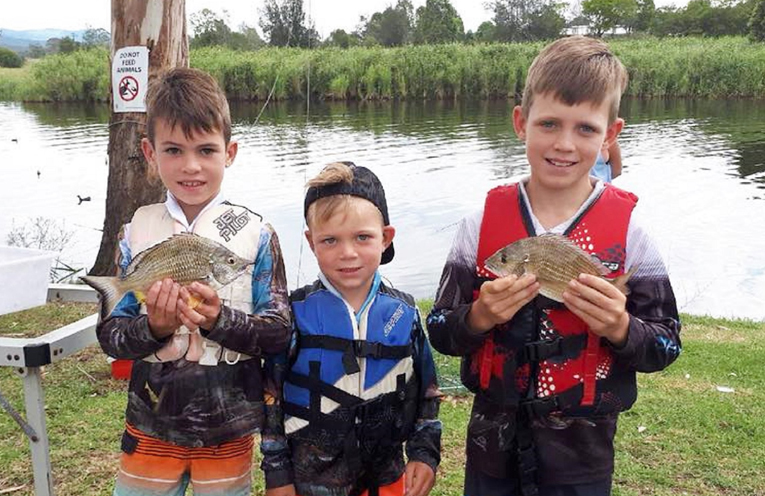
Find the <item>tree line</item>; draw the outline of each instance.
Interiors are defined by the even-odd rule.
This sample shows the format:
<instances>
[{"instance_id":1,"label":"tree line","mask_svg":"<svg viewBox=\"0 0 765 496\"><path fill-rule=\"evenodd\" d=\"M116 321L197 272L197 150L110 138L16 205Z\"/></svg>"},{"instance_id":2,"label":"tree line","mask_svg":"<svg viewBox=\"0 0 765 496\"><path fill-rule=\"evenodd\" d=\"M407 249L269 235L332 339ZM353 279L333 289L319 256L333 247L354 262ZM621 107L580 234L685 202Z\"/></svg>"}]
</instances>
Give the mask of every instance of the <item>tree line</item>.
<instances>
[{"instance_id":1,"label":"tree line","mask_svg":"<svg viewBox=\"0 0 765 496\"><path fill-rule=\"evenodd\" d=\"M259 13L258 24L263 35L254 27L244 23L232 29L226 10L220 15L207 8L190 15L190 47L222 46L237 50L252 50L267 46L285 46L311 48L326 47L380 46L389 47L416 44L519 42L550 40L565 34L612 35L648 35L660 37L695 36L716 37L732 35L747 35L754 41L765 41L765 0L691 0L683 7L655 7L654 0L584 0L574 6L555 0L487 0L484 4L492 14L492 18L482 23L475 31L465 30L462 19L449 0L427 0L424 6L414 9L411 0L400 0L381 11L360 18L357 27L351 32L336 28L323 40L311 21L307 19L303 0L267 0ZM25 56L36 58L53 53L69 53L77 50L109 45L109 33L102 29L86 29L81 42L70 37L49 39L45 45L31 45ZM20 67L24 61L20 55L0 46L0 67Z\"/></svg>"}]
</instances>

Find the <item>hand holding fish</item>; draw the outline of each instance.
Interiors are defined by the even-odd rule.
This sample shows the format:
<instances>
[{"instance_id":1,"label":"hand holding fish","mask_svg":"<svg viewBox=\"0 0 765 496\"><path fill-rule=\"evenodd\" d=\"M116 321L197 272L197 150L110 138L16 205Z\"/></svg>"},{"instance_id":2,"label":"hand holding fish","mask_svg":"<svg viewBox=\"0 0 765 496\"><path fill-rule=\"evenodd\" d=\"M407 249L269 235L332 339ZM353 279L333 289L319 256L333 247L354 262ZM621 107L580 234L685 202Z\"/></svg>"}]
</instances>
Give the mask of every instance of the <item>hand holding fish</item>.
<instances>
[{"instance_id":1,"label":"hand holding fish","mask_svg":"<svg viewBox=\"0 0 765 496\"><path fill-rule=\"evenodd\" d=\"M474 301L467 317L467 323L474 332L479 333L486 332L496 325L509 321L521 307L528 303L539 293L540 285L536 277L532 274L525 274L519 278L515 274L485 282L481 287L478 299Z\"/></svg>"},{"instance_id":2,"label":"hand holding fish","mask_svg":"<svg viewBox=\"0 0 765 496\"><path fill-rule=\"evenodd\" d=\"M607 339L615 346L623 346L627 339L629 323L629 315L626 310L626 296L613 284L597 276L586 274L580 274L577 279L572 279L563 293L563 302L569 310L586 322L592 332Z\"/></svg>"},{"instance_id":3,"label":"hand holding fish","mask_svg":"<svg viewBox=\"0 0 765 496\"><path fill-rule=\"evenodd\" d=\"M177 305L179 296L180 285L176 283L170 278L166 278L152 284L146 295L146 304L149 327L152 333L156 338L161 339L173 334L176 329L182 324L178 317Z\"/></svg>"},{"instance_id":4,"label":"hand holding fish","mask_svg":"<svg viewBox=\"0 0 765 496\"><path fill-rule=\"evenodd\" d=\"M212 329L217 321L221 311L221 301L216 291L208 285L198 282L194 282L189 285L180 288L178 303L178 315L181 323L190 329L194 329L201 328L207 330ZM189 304L189 302L199 302L195 305Z\"/></svg>"}]
</instances>

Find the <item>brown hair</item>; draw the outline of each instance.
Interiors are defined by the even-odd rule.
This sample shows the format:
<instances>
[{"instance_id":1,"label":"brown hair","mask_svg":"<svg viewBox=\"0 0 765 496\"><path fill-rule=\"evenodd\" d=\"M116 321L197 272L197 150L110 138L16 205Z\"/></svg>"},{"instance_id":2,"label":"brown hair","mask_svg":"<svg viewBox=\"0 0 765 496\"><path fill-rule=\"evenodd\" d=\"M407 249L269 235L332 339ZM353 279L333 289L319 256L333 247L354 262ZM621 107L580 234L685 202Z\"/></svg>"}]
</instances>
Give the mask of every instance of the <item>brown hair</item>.
<instances>
[{"instance_id":1,"label":"brown hair","mask_svg":"<svg viewBox=\"0 0 765 496\"><path fill-rule=\"evenodd\" d=\"M573 105L588 102L598 105L609 100L609 124L617 119L621 95L627 86L628 76L626 69L605 43L595 39L581 36L572 36L557 40L544 48L533 61L528 73L522 100L523 115L527 117L536 94L551 94L568 105Z\"/></svg>"},{"instance_id":2,"label":"brown hair","mask_svg":"<svg viewBox=\"0 0 765 496\"><path fill-rule=\"evenodd\" d=\"M146 97L147 119L147 133L149 141L154 144L156 119L165 119L171 127L180 125L187 139L196 131L212 132L222 131L226 145L231 141L231 121L229 107L226 97L215 79L208 74L197 69L185 68L174 68L159 75L149 86Z\"/></svg>"},{"instance_id":3,"label":"brown hair","mask_svg":"<svg viewBox=\"0 0 765 496\"><path fill-rule=\"evenodd\" d=\"M322 197L312 202L308 208L306 215L307 223L309 227L318 220L323 222L328 220L341 208L348 208L351 199L355 196L348 194L333 194L331 195ZM354 179L354 173L352 168L348 163L342 162L329 163L317 176L307 182L306 186L308 189L313 188L322 188L338 184L352 184Z\"/></svg>"}]
</instances>

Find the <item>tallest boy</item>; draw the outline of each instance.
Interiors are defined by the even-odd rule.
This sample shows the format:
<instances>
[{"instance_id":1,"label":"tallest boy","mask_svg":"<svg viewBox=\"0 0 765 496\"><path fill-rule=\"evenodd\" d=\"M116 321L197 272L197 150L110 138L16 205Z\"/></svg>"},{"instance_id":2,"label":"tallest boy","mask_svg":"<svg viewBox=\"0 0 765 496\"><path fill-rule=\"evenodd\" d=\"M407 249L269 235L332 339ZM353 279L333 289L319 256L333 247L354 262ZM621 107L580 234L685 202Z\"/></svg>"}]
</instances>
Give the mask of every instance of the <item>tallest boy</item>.
<instances>
[{"instance_id":1,"label":"tallest boy","mask_svg":"<svg viewBox=\"0 0 765 496\"><path fill-rule=\"evenodd\" d=\"M628 80L625 68L604 43L590 38L572 37L555 41L540 53L529 70L522 105L513 110L514 131L525 144L531 175L515 184L497 187L488 193L483 211L462 221L443 272L436 302L427 322L432 344L440 352L463 357L461 372L463 383L476 394L468 430L465 496L604 496L610 494L614 455L614 438L618 413L631 407L637 396L635 371L650 372L663 369L675 360L680 352L679 323L675 300L663 262L638 219L635 196L588 176L599 151L606 149L620 133L624 122L617 118L620 98ZM484 260L500 248L519 239L548 233L564 234L599 259L611 270L611 278L633 270L627 297L605 279L584 274L570 282L561 304L539 296L539 285L533 274L496 278L484 268Z\"/></svg>"}]
</instances>

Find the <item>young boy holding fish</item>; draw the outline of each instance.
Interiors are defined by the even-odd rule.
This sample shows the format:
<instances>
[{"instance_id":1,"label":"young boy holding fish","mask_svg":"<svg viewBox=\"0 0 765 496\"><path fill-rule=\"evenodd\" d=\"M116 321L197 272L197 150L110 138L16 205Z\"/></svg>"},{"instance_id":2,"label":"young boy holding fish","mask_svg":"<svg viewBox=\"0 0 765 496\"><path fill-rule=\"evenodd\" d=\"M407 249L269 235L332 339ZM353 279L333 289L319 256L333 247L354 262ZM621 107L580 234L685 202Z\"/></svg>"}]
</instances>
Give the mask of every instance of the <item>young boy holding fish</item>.
<instances>
[{"instance_id":1,"label":"young boy holding fish","mask_svg":"<svg viewBox=\"0 0 765 496\"><path fill-rule=\"evenodd\" d=\"M182 495L191 480L195 494L250 495L253 435L264 422L264 394L278 394L262 379L261 356L284 351L289 341L290 321L284 266L278 240L271 226L247 208L228 202L220 189L224 173L237 154L237 143L231 140L231 120L225 95L212 77L198 70L179 68L162 75L150 86L147 96L147 137L141 142L145 158L167 189L167 201L137 209L120 243L122 277L114 287L130 290L109 310L103 281L88 281L101 288L105 316L96 329L100 345L109 356L133 360L119 470L114 495ZM215 283L228 285L217 290L207 284Z\"/></svg>"},{"instance_id":2,"label":"young boy holding fish","mask_svg":"<svg viewBox=\"0 0 765 496\"><path fill-rule=\"evenodd\" d=\"M635 196L588 176L598 154L614 142L624 124L618 117L619 100L627 84L627 71L605 44L592 38L567 37L546 46L530 67L521 105L513 110L514 129L525 145L531 174L517 183L494 188L488 193L482 213L462 219L444 269L436 301L427 321L432 345L440 352L462 357L462 381L475 395L467 438L465 496L551 496L566 495L607 496L611 489L617 416L636 401L636 373L662 370L677 358L680 348L678 311L670 282L660 256L640 222ZM612 283L618 277L627 280L628 296Z\"/></svg>"},{"instance_id":3,"label":"young boy holding fish","mask_svg":"<svg viewBox=\"0 0 765 496\"><path fill-rule=\"evenodd\" d=\"M263 434L264 451L273 460L287 461L277 467L264 460L268 496L344 496L355 495L386 496L426 496L432 487L440 457L441 424L437 418L440 398L432 356L413 297L383 283L377 267L392 260L394 229L390 224L384 191L379 179L369 170L346 162L331 164L309 183L304 203L308 243L316 257L321 274L314 283L294 291L290 297L295 327L292 350L278 363L267 364L267 373L284 384L281 405L285 421L268 425Z\"/></svg>"}]
</instances>

